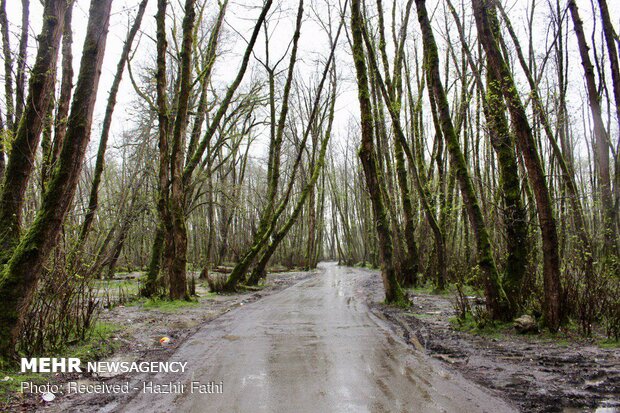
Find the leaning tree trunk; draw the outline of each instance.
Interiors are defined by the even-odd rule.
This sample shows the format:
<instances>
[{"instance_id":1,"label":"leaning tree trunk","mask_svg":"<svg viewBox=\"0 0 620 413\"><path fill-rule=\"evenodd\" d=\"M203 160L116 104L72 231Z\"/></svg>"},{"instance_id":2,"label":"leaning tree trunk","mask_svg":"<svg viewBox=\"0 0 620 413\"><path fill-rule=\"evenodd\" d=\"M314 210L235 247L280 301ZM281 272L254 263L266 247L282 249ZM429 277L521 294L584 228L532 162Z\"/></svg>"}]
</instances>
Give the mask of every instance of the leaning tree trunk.
<instances>
[{"instance_id":1,"label":"leaning tree trunk","mask_svg":"<svg viewBox=\"0 0 620 413\"><path fill-rule=\"evenodd\" d=\"M273 235L263 254L248 280L248 284L255 285L266 275L266 268L272 255L274 254L278 246L293 226L302 210L308 196L314 196L313 191L320 174L323 170L327 148L330 140L334 117L334 111L336 98L337 84L335 76L335 64L332 68L332 87L330 97L329 115L328 122L321 144L319 155L309 180L304 187L300 196L291 214L284 225ZM310 118L307 132L310 133L316 112L314 109ZM317 92L317 98L315 102L315 109L319 104L318 100L322 87L324 76ZM332 51L326 67L326 71L330 66L335 48L332 45ZM337 43L342 25L340 26L333 45ZM302 147L299 152L303 151Z\"/></svg>"},{"instance_id":2,"label":"leaning tree trunk","mask_svg":"<svg viewBox=\"0 0 620 413\"><path fill-rule=\"evenodd\" d=\"M235 289L238 282L245 277L247 271L254 261L256 257L264 247L268 239L266 235L269 231L273 231L274 221L274 211L276 204L276 198L280 176L280 162L282 143L289 107L289 99L291 88L293 83L294 69L297 59L298 44L300 36L304 6L304 1L300 0L297 11L295 29L293 36L288 69L282 97L282 104L275 131L273 125L269 150L267 201L266 206L261 214L257 231L253 239L252 244L234 268L226 282L225 289L231 291ZM273 90L270 91L272 123L275 121L274 106L273 102L275 98ZM270 83L270 90L274 85ZM274 82L272 77L269 82ZM270 71L270 76L274 75Z\"/></svg>"},{"instance_id":3,"label":"leaning tree trunk","mask_svg":"<svg viewBox=\"0 0 620 413\"><path fill-rule=\"evenodd\" d=\"M40 209L31 228L21 239L10 260L2 270L0 277L0 295L3 299L0 303L0 357L12 357L21 332L21 324L37 284L43 265L56 243L76 189L90 134L92 119L105 48L112 0L92 0L80 67L80 71L69 118L66 139L59 158L57 166L54 170ZM65 0L60 0L59 10L64 14ZM45 22L51 20L48 13ZM21 123L25 123L25 116Z\"/></svg>"},{"instance_id":4,"label":"leaning tree trunk","mask_svg":"<svg viewBox=\"0 0 620 413\"><path fill-rule=\"evenodd\" d=\"M323 168L325 161L325 155L331 134L331 126L333 122L334 103L332 103L330 110L330 119L325 136L321 143L321 148L318 161L314 167L312 175L309 181L305 186L301 194L293 211L282 228L273 235L262 256L247 282L251 285L256 285L260 279L266 274L266 268L270 259L275 252L278 246L293 226L302 210L308 196L314 187ZM335 103L335 86L331 101Z\"/></svg>"}]
</instances>

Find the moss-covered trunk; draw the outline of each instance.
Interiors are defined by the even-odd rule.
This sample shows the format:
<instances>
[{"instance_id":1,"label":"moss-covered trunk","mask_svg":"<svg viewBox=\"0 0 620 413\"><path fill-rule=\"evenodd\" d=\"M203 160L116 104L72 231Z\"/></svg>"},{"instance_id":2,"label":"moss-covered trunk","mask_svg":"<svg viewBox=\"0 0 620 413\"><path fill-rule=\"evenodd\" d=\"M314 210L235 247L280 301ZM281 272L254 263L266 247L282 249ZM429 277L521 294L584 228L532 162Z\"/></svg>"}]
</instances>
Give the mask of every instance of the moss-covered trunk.
<instances>
[{"instance_id":1,"label":"moss-covered trunk","mask_svg":"<svg viewBox=\"0 0 620 413\"><path fill-rule=\"evenodd\" d=\"M361 142L358 154L361 161L371 201L379 245L379 251L382 269L381 273L385 290L386 302L400 302L404 299L404 295L397 281L393 261L393 247L387 213L382 192L382 179L378 169L373 139L374 131L369 85L363 41L363 33L364 28L361 11L361 5L359 0L352 0L351 5L351 18L352 52L357 76L358 96L360 107L361 135Z\"/></svg>"},{"instance_id":2,"label":"moss-covered trunk","mask_svg":"<svg viewBox=\"0 0 620 413\"><path fill-rule=\"evenodd\" d=\"M536 208L541 232L543 248L543 275L545 299L545 322L551 331L557 331L560 323L560 301L561 295L560 270L557 229L549 191L542 165L525 111L509 69L501 53L494 36L488 14L490 4L485 0L473 0L474 13L479 39L487 55L488 70L493 71L495 78L507 104L518 147L522 155L533 190L536 203Z\"/></svg>"},{"instance_id":3,"label":"moss-covered trunk","mask_svg":"<svg viewBox=\"0 0 620 413\"><path fill-rule=\"evenodd\" d=\"M161 258L164 244L164 230L161 224L157 227L151 251L151 256L145 279L144 286L140 293L143 297L151 297L157 293L158 287L158 279L160 271Z\"/></svg>"},{"instance_id":4,"label":"moss-covered trunk","mask_svg":"<svg viewBox=\"0 0 620 413\"><path fill-rule=\"evenodd\" d=\"M185 157L185 139L192 79L192 55L194 39L194 26L196 17L194 0L185 0L185 15L183 21L183 38L180 59L180 85L173 131L170 165L171 171L171 180L169 206L171 222L171 249L166 248L163 255L170 258L169 274L170 290L170 299L183 299L188 298L186 277L187 247L187 232L185 220L185 195L183 179L183 165Z\"/></svg>"},{"instance_id":5,"label":"moss-covered trunk","mask_svg":"<svg viewBox=\"0 0 620 413\"><path fill-rule=\"evenodd\" d=\"M424 0L416 0L418 19L421 28L424 48L424 63L427 73L430 87L435 98L441 131L444 137L457 180L459 184L466 210L475 235L478 258L478 264L485 277L485 292L488 308L494 318L505 318L505 308L506 304L505 295L492 253L489 235L483 217L465 159L451 119L448 100L440 78L438 53L427 12Z\"/></svg>"},{"instance_id":6,"label":"moss-covered trunk","mask_svg":"<svg viewBox=\"0 0 620 413\"><path fill-rule=\"evenodd\" d=\"M43 198L41 207L31 228L21 239L10 260L4 267L0 276L0 295L3 299L0 303L0 357L11 357L21 331L21 322L37 284L40 272L60 233L77 185L86 149L90 136L93 112L106 42L111 4L112 0L93 0L91 4L79 75L68 122L66 140L59 157L58 163L52 174L48 189ZM59 3L67 4L63 0Z\"/></svg>"},{"instance_id":7,"label":"moss-covered trunk","mask_svg":"<svg viewBox=\"0 0 620 413\"><path fill-rule=\"evenodd\" d=\"M34 165L34 159L39 143L45 117L48 111L55 81L54 75L55 71L67 4L66 0L50 0L45 3L43 12L44 18L42 31L39 37L39 45L35 62L31 72L28 95L23 115L21 119L17 121L18 125L0 190L0 248L1 252L0 263L6 263L10 256L11 250L19 240L22 209L26 190Z\"/></svg>"},{"instance_id":8,"label":"moss-covered trunk","mask_svg":"<svg viewBox=\"0 0 620 413\"><path fill-rule=\"evenodd\" d=\"M521 188L516 155L507 120L503 110L505 106L497 80L492 72L487 72L487 119L489 123L491 145L497 155L500 176L499 180L504 206L503 219L508 243L504 279L504 288L510 305L508 317L513 318L522 305L522 295L521 288L527 265L528 246L527 214L521 198Z\"/></svg>"}]
</instances>

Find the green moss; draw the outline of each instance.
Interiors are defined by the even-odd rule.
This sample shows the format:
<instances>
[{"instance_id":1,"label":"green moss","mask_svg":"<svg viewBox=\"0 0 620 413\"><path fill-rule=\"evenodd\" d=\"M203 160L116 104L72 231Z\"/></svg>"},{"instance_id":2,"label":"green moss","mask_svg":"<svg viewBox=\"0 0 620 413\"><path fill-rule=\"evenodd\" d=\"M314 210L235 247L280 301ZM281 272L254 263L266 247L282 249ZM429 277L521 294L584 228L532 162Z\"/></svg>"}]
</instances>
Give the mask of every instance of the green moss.
<instances>
[{"instance_id":1,"label":"green moss","mask_svg":"<svg viewBox=\"0 0 620 413\"><path fill-rule=\"evenodd\" d=\"M452 292L449 288L443 289L439 289L431 283L427 283L420 286L406 289L414 294L441 295L448 295Z\"/></svg>"}]
</instances>

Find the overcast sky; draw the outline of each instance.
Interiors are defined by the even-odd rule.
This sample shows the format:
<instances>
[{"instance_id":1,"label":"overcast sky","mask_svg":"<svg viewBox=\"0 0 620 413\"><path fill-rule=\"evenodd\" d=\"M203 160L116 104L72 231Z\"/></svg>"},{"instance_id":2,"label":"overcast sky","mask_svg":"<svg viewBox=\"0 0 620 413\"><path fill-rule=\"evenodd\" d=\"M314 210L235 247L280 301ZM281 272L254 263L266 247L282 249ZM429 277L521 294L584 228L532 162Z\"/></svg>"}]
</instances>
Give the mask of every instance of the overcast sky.
<instances>
[{"instance_id":1,"label":"overcast sky","mask_svg":"<svg viewBox=\"0 0 620 413\"><path fill-rule=\"evenodd\" d=\"M226 41L223 45L224 56L216 65L216 77L223 87L236 73L238 59L245 49L245 42L241 36L248 38L263 0L235 1L231 0L226 19ZM107 97L129 24L135 14L139 0L114 0L106 52L102 72L95 114L94 132L91 142L96 140L97 130L103 115ZM312 8L324 12L326 0L306 0L306 14L308 18L304 23L300 44L300 73L311 73L316 70L317 55L326 56L328 52L327 36L314 21ZM346 125L358 112L353 70L344 33L341 38L342 43L338 55L338 67L343 80L340 85L340 94L337 106L337 129L342 133ZM270 54L277 56L285 51L290 39L295 17L297 2L292 0L279 1L279 22L272 24L274 31L272 43L274 49ZM138 48L132 66L135 70L152 62L154 52L155 14L156 0L150 0L143 22ZM126 72L118 99L113 126L113 137L132 127L132 115L128 109L135 95ZM77 74L88 16L89 0L77 0L74 10L73 20L75 68ZM577 111L581 104L581 96L585 96L579 56L573 43L571 50L571 100ZM40 32L42 7L39 1L31 0L29 54L31 64L36 52L35 36ZM7 7L11 35L12 49L16 49L21 19L21 0L7 0ZM523 32L529 0L509 0L504 2L516 29ZM534 40L542 45L540 52L544 52L544 34L549 24L547 0L538 0L535 21L539 38ZM589 0L577 0L584 22L589 43L592 24L592 10ZM434 10L436 2L431 0L429 6L439 17L433 20L436 27L436 37L440 43L444 31L442 6ZM620 6L616 0L608 0L616 30L620 27ZM416 36L418 30L417 20L412 12L408 30ZM216 14L217 2L208 2L209 17ZM258 55L262 55L264 41L259 40L255 49ZM180 14L181 2L177 0L171 2L171 6ZM453 41L459 38L456 33L451 33ZM337 6L337 1L330 0L332 5ZM571 43L574 36L568 36Z\"/></svg>"}]
</instances>

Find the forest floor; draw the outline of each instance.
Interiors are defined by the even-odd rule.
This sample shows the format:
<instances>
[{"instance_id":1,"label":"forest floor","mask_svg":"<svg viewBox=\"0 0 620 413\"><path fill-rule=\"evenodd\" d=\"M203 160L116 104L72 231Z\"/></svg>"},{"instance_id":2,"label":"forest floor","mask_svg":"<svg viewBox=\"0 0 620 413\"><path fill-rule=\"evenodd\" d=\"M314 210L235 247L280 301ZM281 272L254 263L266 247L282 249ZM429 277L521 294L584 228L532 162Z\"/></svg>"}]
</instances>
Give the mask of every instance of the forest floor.
<instances>
[{"instance_id":1,"label":"forest floor","mask_svg":"<svg viewBox=\"0 0 620 413\"><path fill-rule=\"evenodd\" d=\"M225 329L237 329L243 315L258 311L245 326L249 329L258 328L255 334L273 336L271 324L278 317L285 328L303 328L298 341L310 340L315 347L303 349L305 356L280 358L293 366L316 350L316 337L339 335L342 331L316 306L327 298L332 297L323 305L331 318L335 312L343 316L354 310L352 319L343 319L342 324L350 327L361 319L364 332L372 323L363 316L370 312L412 348L412 355L423 353L436 359L436 363L489 390L489 394L501 396L524 412L581 412L620 413L620 351L617 347L608 349L566 333L553 336L547 334L517 335L509 325L484 331L461 331L453 321L454 312L451 294L438 295L419 290L413 292L413 306L405 309L382 305L383 289L378 272L374 270L333 267L332 263L327 273L333 280L322 275L324 269L314 272L296 272L270 273L263 289L227 295L217 295L209 293L204 282L197 282L198 301L184 303L150 300L134 300L102 312L98 322L108 327L93 343L65 356L112 361L165 361L184 354L200 334L219 334L213 342L240 346L238 355L252 347L250 360L240 361L232 357L229 362L238 364L239 374L245 373L260 356L256 351L262 341L248 334L249 342L241 341L239 330L229 334ZM7 401L0 401L0 411L31 411L46 407L54 411L76 411L78 405L89 411L118 402L111 394L101 394L85 399L77 395L57 394L56 400L46 406L39 395L15 393ZM124 380L123 375L114 377L68 374L30 378L15 374L12 378L14 383L34 379L39 382L63 383L74 381L87 384L102 381L118 382ZM432 374L425 370L426 361L406 371L407 375L418 375L426 380ZM398 345L387 341L387 351L377 344L371 352L397 351ZM368 346L370 337L366 331L363 340L353 340L356 344ZM342 345L351 353L352 340L349 336ZM371 370L375 377L383 366L383 361ZM280 335L289 341L298 330ZM313 359L319 360L335 356L329 352ZM281 351L297 348L287 341ZM312 319L302 324L298 319L304 314ZM318 329L316 334L308 336L306 328ZM160 343L161 337L171 338L166 345ZM256 325L256 314L262 314L261 322ZM205 363L196 353L195 363ZM402 363L402 357L394 357L394 363ZM293 306L291 311L286 311L286 305ZM265 348L266 355L275 351ZM266 356L270 363L278 361ZM329 346L334 351L340 347Z\"/></svg>"},{"instance_id":2,"label":"forest floor","mask_svg":"<svg viewBox=\"0 0 620 413\"><path fill-rule=\"evenodd\" d=\"M474 332L461 330L454 320L453 294L436 295L429 292L413 291L413 307L403 309L380 304L382 289L380 276L369 278L365 288L374 314L389 321L394 331L412 345L443 362L478 384L498 392L511 401L524 412L580 412L615 413L620 412L620 348L602 348L591 340L580 339L574 335L561 332L554 336L547 333L523 335L516 333L511 325Z\"/></svg>"},{"instance_id":3,"label":"forest floor","mask_svg":"<svg viewBox=\"0 0 620 413\"><path fill-rule=\"evenodd\" d=\"M393 333L386 322L378 318L369 310L363 285L377 274L362 269L341 267L333 263L321 263L316 274L254 302L239 306L204 324L172 350L147 354L147 360L165 356L168 362L189 362L188 370L181 372L122 374L102 381L110 385L126 383L131 391L126 394L82 394L49 403L43 410L47 412L106 412L143 413L147 411L168 412L258 412L273 413L374 412L378 413L399 412L439 413L446 412L479 413L514 412L513 406L500 398L496 392L485 389L429 356L413 348ZM191 390L195 384L221 383L221 391L211 393ZM177 382L177 391L151 391L154 382L158 387Z\"/></svg>"}]
</instances>

